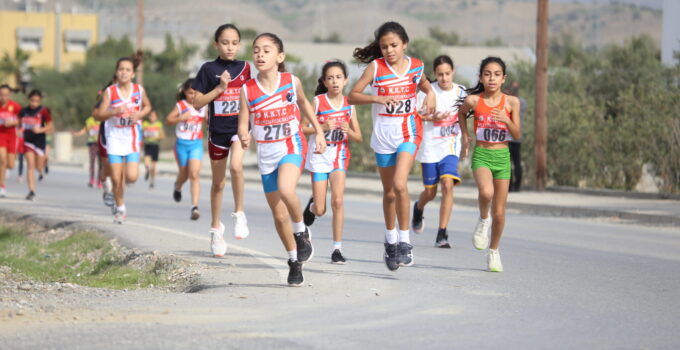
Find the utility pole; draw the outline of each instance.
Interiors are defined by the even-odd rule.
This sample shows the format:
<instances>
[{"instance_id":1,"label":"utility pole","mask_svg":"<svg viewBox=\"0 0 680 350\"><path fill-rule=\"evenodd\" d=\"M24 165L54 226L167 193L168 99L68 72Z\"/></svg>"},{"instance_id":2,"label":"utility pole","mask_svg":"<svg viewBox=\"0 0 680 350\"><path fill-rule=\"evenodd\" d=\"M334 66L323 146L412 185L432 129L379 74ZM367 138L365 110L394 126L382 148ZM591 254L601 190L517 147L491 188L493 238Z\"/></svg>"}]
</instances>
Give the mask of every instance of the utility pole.
<instances>
[{"instance_id":1,"label":"utility pole","mask_svg":"<svg viewBox=\"0 0 680 350\"><path fill-rule=\"evenodd\" d=\"M144 0L137 0L137 10L136 33L136 47L138 51L143 51L144 25ZM137 68L136 76L137 78L137 83L143 84L143 62L142 60Z\"/></svg>"},{"instance_id":2,"label":"utility pole","mask_svg":"<svg viewBox=\"0 0 680 350\"><path fill-rule=\"evenodd\" d=\"M538 0L537 25L536 54L537 60L535 68L535 84L536 88L535 93L535 142L534 146L535 160L535 172L536 188L539 192L545 190L547 174L547 109L548 83L547 68L548 70L548 6L549 0Z\"/></svg>"}]
</instances>

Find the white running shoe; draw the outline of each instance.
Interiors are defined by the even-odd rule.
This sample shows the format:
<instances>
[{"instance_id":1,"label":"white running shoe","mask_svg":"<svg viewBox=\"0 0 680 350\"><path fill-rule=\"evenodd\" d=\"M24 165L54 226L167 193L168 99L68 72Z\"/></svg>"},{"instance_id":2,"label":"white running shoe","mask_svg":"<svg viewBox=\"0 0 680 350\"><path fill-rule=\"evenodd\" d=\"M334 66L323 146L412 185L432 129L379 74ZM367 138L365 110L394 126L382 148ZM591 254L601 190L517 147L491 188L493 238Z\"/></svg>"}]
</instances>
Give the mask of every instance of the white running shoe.
<instances>
[{"instance_id":1,"label":"white running shoe","mask_svg":"<svg viewBox=\"0 0 680 350\"><path fill-rule=\"evenodd\" d=\"M488 270L492 272L501 272L503 271L503 267L501 261L500 255L498 250L489 249L489 251L487 257Z\"/></svg>"},{"instance_id":2,"label":"white running shoe","mask_svg":"<svg viewBox=\"0 0 680 350\"><path fill-rule=\"evenodd\" d=\"M5 198L6 196L6 189L4 188L0 188L0 198Z\"/></svg>"},{"instance_id":3,"label":"white running shoe","mask_svg":"<svg viewBox=\"0 0 680 350\"><path fill-rule=\"evenodd\" d=\"M478 250L482 250L486 249L489 245L489 230L491 222L490 218L484 219L480 218L476 226L473 236L473 246Z\"/></svg>"},{"instance_id":4,"label":"white running shoe","mask_svg":"<svg viewBox=\"0 0 680 350\"><path fill-rule=\"evenodd\" d=\"M214 257L223 257L226 252L227 248L227 244L224 239L223 235L225 230L225 225L221 221L219 228L211 228L209 232L211 235L211 250Z\"/></svg>"},{"instance_id":5,"label":"white running shoe","mask_svg":"<svg viewBox=\"0 0 680 350\"><path fill-rule=\"evenodd\" d=\"M242 212L236 212L231 214L234 222L234 237L239 240L246 238L249 234L249 229L247 225L247 219L245 213L241 211Z\"/></svg>"},{"instance_id":6,"label":"white running shoe","mask_svg":"<svg viewBox=\"0 0 680 350\"><path fill-rule=\"evenodd\" d=\"M120 211L116 210L114 214L114 217L113 222L119 224L123 224L126 218L126 212L124 211Z\"/></svg>"}]
</instances>

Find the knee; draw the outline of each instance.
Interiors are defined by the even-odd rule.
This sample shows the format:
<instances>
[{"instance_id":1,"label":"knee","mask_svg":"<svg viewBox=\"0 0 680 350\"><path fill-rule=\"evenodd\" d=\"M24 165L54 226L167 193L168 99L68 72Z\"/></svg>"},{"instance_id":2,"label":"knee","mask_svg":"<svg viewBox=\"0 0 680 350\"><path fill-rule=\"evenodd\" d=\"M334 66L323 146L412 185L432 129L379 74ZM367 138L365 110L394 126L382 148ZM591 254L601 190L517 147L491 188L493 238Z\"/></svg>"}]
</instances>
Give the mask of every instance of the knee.
<instances>
[{"instance_id":1,"label":"knee","mask_svg":"<svg viewBox=\"0 0 680 350\"><path fill-rule=\"evenodd\" d=\"M195 181L199 180L200 174L200 173L199 169L194 169L196 170L192 170L189 172L189 176L190 180Z\"/></svg>"},{"instance_id":2,"label":"knee","mask_svg":"<svg viewBox=\"0 0 680 350\"><path fill-rule=\"evenodd\" d=\"M479 190L479 197L481 200L490 201L492 200L493 194L493 189L481 188Z\"/></svg>"},{"instance_id":3,"label":"knee","mask_svg":"<svg viewBox=\"0 0 680 350\"><path fill-rule=\"evenodd\" d=\"M243 175L243 169L241 164L232 161L230 164L229 168L231 176L234 177L238 176L239 177Z\"/></svg>"},{"instance_id":4,"label":"knee","mask_svg":"<svg viewBox=\"0 0 680 350\"><path fill-rule=\"evenodd\" d=\"M284 224L287 222L288 218L288 214L286 211L282 211L278 213L273 214L276 223Z\"/></svg>"},{"instance_id":5,"label":"knee","mask_svg":"<svg viewBox=\"0 0 680 350\"><path fill-rule=\"evenodd\" d=\"M393 191L395 195L396 196L404 194L408 191L406 182L395 182L393 186Z\"/></svg>"},{"instance_id":6,"label":"knee","mask_svg":"<svg viewBox=\"0 0 680 350\"><path fill-rule=\"evenodd\" d=\"M493 221L499 222L503 222L505 217L505 208L493 208L492 211L491 216L492 214Z\"/></svg>"},{"instance_id":7,"label":"knee","mask_svg":"<svg viewBox=\"0 0 680 350\"><path fill-rule=\"evenodd\" d=\"M442 194L445 195L449 195L453 192L454 186L453 181L445 181L444 183L443 181L441 185L442 189Z\"/></svg>"},{"instance_id":8,"label":"knee","mask_svg":"<svg viewBox=\"0 0 680 350\"><path fill-rule=\"evenodd\" d=\"M281 197L284 201L289 202L296 194L294 190L294 189L287 188L285 187L279 186L279 193Z\"/></svg>"},{"instance_id":9,"label":"knee","mask_svg":"<svg viewBox=\"0 0 680 350\"><path fill-rule=\"evenodd\" d=\"M219 192L223 190L225 186L225 179L221 179L223 180L218 182L213 182L211 186L211 190L214 192Z\"/></svg>"},{"instance_id":10,"label":"knee","mask_svg":"<svg viewBox=\"0 0 680 350\"><path fill-rule=\"evenodd\" d=\"M390 191L385 192L383 196L383 200L389 202L394 202L396 199L396 194L394 190L390 190Z\"/></svg>"},{"instance_id":11,"label":"knee","mask_svg":"<svg viewBox=\"0 0 680 350\"><path fill-rule=\"evenodd\" d=\"M433 200L436 196L436 187L429 187L424 190L425 195L425 198L429 201Z\"/></svg>"},{"instance_id":12,"label":"knee","mask_svg":"<svg viewBox=\"0 0 680 350\"><path fill-rule=\"evenodd\" d=\"M344 198L340 197L342 196L338 196L336 197L331 199L331 205L333 210L336 210L342 208L344 204Z\"/></svg>"}]
</instances>

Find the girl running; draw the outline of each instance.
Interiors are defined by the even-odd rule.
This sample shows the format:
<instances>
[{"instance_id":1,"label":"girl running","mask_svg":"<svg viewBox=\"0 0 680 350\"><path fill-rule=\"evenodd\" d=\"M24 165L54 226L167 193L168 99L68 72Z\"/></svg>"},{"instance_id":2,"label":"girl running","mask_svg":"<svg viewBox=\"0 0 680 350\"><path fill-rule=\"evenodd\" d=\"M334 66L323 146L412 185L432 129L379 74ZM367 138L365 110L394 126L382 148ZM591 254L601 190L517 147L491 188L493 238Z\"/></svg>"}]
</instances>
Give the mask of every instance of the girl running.
<instances>
[{"instance_id":1,"label":"girl running","mask_svg":"<svg viewBox=\"0 0 680 350\"><path fill-rule=\"evenodd\" d=\"M134 183L138 176L138 165L140 158L139 154L141 141L141 119L150 112L151 106L142 86L131 81L135 75L135 61L131 58L125 57L118 60L116 66L116 83L106 88L96 116L99 121L105 121L105 134L107 151L115 201L114 223L122 224L126 217L126 209L124 201L124 187L126 183Z\"/></svg>"},{"instance_id":2,"label":"girl running","mask_svg":"<svg viewBox=\"0 0 680 350\"><path fill-rule=\"evenodd\" d=\"M315 114L324 132L327 145L326 152L318 154L315 150L315 129L308 127L304 127L305 134L311 134L306 166L311 173L313 195L306 207L303 215L305 226L312 226L316 216L323 216L326 210L326 193L329 180L331 185L331 205L333 213L333 250L331 256L331 262L335 264L345 264L346 260L342 253L342 236L344 220L344 212L343 199L345 186L346 170L350 161L349 138L354 142L362 142L362 138L354 107L347 102L347 98L343 94L343 90L348 81L346 67L341 61L329 61L323 66L313 102Z\"/></svg>"},{"instance_id":3,"label":"girl running","mask_svg":"<svg viewBox=\"0 0 680 350\"><path fill-rule=\"evenodd\" d=\"M43 168L45 164L46 134L53 132L53 124L51 115L49 109L41 105L42 99L42 93L38 90L33 90L28 94L29 101L29 105L21 110L19 115L21 126L23 130L25 157L27 166L27 183L29 192L25 200L33 200L35 196L36 185L35 170L42 176Z\"/></svg>"},{"instance_id":4,"label":"girl running","mask_svg":"<svg viewBox=\"0 0 680 350\"><path fill-rule=\"evenodd\" d=\"M87 144L89 156L89 179L88 186L92 188L93 187L102 188L101 175L102 165L99 156L98 136L101 122L97 121L93 116L89 116L85 122L85 126L81 129L72 133L75 136L79 136L87 134Z\"/></svg>"},{"instance_id":5,"label":"girl running","mask_svg":"<svg viewBox=\"0 0 680 350\"><path fill-rule=\"evenodd\" d=\"M221 211L223 192L226 182L227 157L231 152L231 158L229 166L234 203L233 222L233 233L236 239L245 239L249 234L246 216L244 212L244 188L243 165L244 150L238 140L238 128L239 98L242 85L251 78L250 66L247 62L235 59L241 44L240 30L232 24L223 24L214 32L214 45L220 56L213 61L203 64L194 81L192 87L195 91L194 108L199 111L208 104L208 145L212 171L211 202L211 249L214 256L221 257L226 253L226 244L222 238L225 230L224 225L221 221Z\"/></svg>"},{"instance_id":6,"label":"girl running","mask_svg":"<svg viewBox=\"0 0 680 350\"><path fill-rule=\"evenodd\" d=\"M436 96L436 113L431 117L423 117L423 141L416 158L421 164L424 189L414 204L411 225L414 232L422 234L424 227L423 212L426 204L436 197L438 183L441 182L442 196L439 213L439 224L435 243L436 247L449 248L447 228L449 219L453 206L453 188L462 181L457 169L460 151L460 128L457 123L458 119L458 107L466 95L464 86L452 83L455 73L453 61L449 56L444 55L436 57L433 64L436 81L432 86Z\"/></svg>"},{"instance_id":7,"label":"girl running","mask_svg":"<svg viewBox=\"0 0 680 350\"><path fill-rule=\"evenodd\" d=\"M501 88L506 78L506 65L499 57L488 57L481 62L478 83L474 88L467 90L468 94L458 113L460 127L462 134L462 146L461 159L466 156L469 142L466 121L467 112L474 111L474 132L477 139L471 165L479 192L478 196L480 216L473 235L473 246L479 250L489 248L487 262L489 271L502 272L503 268L498 250L505 221L505 210L510 178L510 156L508 146L510 140L520 138L520 106L518 98L502 93ZM490 245L488 234L490 223L492 232ZM490 206L492 221L488 218Z\"/></svg>"},{"instance_id":8,"label":"girl running","mask_svg":"<svg viewBox=\"0 0 680 350\"><path fill-rule=\"evenodd\" d=\"M323 130L316 119L311 105L305 97L303 89L299 79L286 71L284 64L285 55L282 40L274 34L264 33L256 37L253 44L253 60L259 73L257 77L248 81L241 92L238 135L244 149L248 149L250 145L249 123L252 117L254 138L257 143L257 159L266 198L272 212L277 232L289 256L288 264L290 269L287 283L292 286L300 286L304 281L301 264L311 259L313 252L311 241L311 231L305 226L299 199L296 194L296 186L303 167L307 144L301 129L301 110L316 131L315 150L322 155L327 149Z\"/></svg>"},{"instance_id":9,"label":"girl running","mask_svg":"<svg viewBox=\"0 0 680 350\"><path fill-rule=\"evenodd\" d=\"M203 126L206 117L207 111L206 107L196 110L193 106L195 99L195 90L191 87L195 79L188 79L183 84L177 98L178 101L175 108L170 112L166 118L166 124L171 125L176 125L176 136L175 155L179 170L175 183L175 187L173 197L176 202L181 201L181 190L184 183L189 179L190 183L192 205L190 216L190 220L196 220L201 216L198 207L200 188L199 176L203 154Z\"/></svg>"},{"instance_id":10,"label":"girl running","mask_svg":"<svg viewBox=\"0 0 680 350\"><path fill-rule=\"evenodd\" d=\"M165 138L162 124L158 119L158 114L153 110L149 114L148 121L144 120L142 123L144 150L145 181L149 181L149 188L152 189L154 188L156 172L156 166L159 154L159 141Z\"/></svg>"},{"instance_id":11,"label":"girl running","mask_svg":"<svg viewBox=\"0 0 680 350\"><path fill-rule=\"evenodd\" d=\"M409 220L410 202L407 185L407 179L422 137L422 124L420 115L416 110L418 89L427 94L423 106L423 114L428 117L435 105L435 96L427 79L422 79L424 66L420 60L405 55L409 40L407 33L398 22L386 22L376 30L374 41L364 48L357 48L354 52L354 59L369 64L349 95L349 104L373 104L373 132L371 138L371 147L375 152L378 169L384 190L383 201L383 209L386 228L384 261L390 271L395 271L401 266L410 266L414 263L409 234ZM372 95L367 95L362 92L370 84L372 88ZM399 228L395 228L395 219L398 220Z\"/></svg>"},{"instance_id":12,"label":"girl running","mask_svg":"<svg viewBox=\"0 0 680 350\"><path fill-rule=\"evenodd\" d=\"M14 165L16 148L16 126L19 124L18 119L18 114L22 107L16 102L10 99L11 95L11 89L8 85L4 84L0 86L0 198L6 197L6 192L5 181L7 173L7 169L12 169Z\"/></svg>"}]
</instances>

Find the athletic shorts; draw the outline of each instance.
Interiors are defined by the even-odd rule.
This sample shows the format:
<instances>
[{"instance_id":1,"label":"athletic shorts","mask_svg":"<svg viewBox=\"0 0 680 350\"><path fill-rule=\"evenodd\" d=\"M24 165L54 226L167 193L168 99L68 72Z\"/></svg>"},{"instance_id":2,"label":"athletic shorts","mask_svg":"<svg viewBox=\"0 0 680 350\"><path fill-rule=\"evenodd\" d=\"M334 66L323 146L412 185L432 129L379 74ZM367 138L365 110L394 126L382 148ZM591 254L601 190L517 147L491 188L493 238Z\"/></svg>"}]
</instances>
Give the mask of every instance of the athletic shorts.
<instances>
[{"instance_id":1,"label":"athletic shorts","mask_svg":"<svg viewBox=\"0 0 680 350\"><path fill-rule=\"evenodd\" d=\"M511 176L511 168L510 153L508 148L496 149L487 149L479 147L475 147L471 163L472 170L475 171L479 168L488 168L492 173L493 179L509 180Z\"/></svg>"},{"instance_id":2,"label":"athletic shorts","mask_svg":"<svg viewBox=\"0 0 680 350\"><path fill-rule=\"evenodd\" d=\"M264 192L266 193L278 191L278 168L282 165L288 163L295 164L302 172L302 168L304 161L303 155L295 154L288 154L282 158L278 163L277 168L272 172L268 174L261 175Z\"/></svg>"},{"instance_id":3,"label":"athletic shorts","mask_svg":"<svg viewBox=\"0 0 680 350\"><path fill-rule=\"evenodd\" d=\"M0 148L5 148L7 149L7 153L12 154L16 153L17 143L17 141L16 134L8 133L0 133Z\"/></svg>"},{"instance_id":4,"label":"athletic shorts","mask_svg":"<svg viewBox=\"0 0 680 350\"><path fill-rule=\"evenodd\" d=\"M190 159L201 160L203 155L203 143L202 139L192 140L177 139L175 147L175 157L178 164L181 167L187 166Z\"/></svg>"},{"instance_id":5,"label":"athletic shorts","mask_svg":"<svg viewBox=\"0 0 680 350\"><path fill-rule=\"evenodd\" d=\"M103 143L105 139L106 138L101 136L98 138L98 142L97 142L99 150L99 156L105 159L109 158L108 157L107 148L106 150L106 145Z\"/></svg>"},{"instance_id":6,"label":"athletic shorts","mask_svg":"<svg viewBox=\"0 0 680 350\"><path fill-rule=\"evenodd\" d=\"M396 152L387 154L375 153L376 159L376 163L378 167L390 167L396 165L397 155L402 152L409 152L414 158L417 151L417 147L416 143L410 142L405 142L398 146Z\"/></svg>"},{"instance_id":7,"label":"athletic shorts","mask_svg":"<svg viewBox=\"0 0 680 350\"><path fill-rule=\"evenodd\" d=\"M326 173L318 172L311 172L312 182L324 181L328 181L329 178L331 173L338 171L346 172L346 170L344 169L335 169L330 172Z\"/></svg>"},{"instance_id":8,"label":"athletic shorts","mask_svg":"<svg viewBox=\"0 0 680 350\"><path fill-rule=\"evenodd\" d=\"M17 138L16 146L16 150L15 150L17 154L24 154L26 150L24 143L26 141L22 138Z\"/></svg>"},{"instance_id":9,"label":"athletic shorts","mask_svg":"<svg viewBox=\"0 0 680 350\"><path fill-rule=\"evenodd\" d=\"M140 160L140 156L139 152L135 152L125 155L116 155L108 154L108 159L110 164L116 164L125 162L126 163L137 162L137 164Z\"/></svg>"},{"instance_id":10,"label":"athletic shorts","mask_svg":"<svg viewBox=\"0 0 680 350\"><path fill-rule=\"evenodd\" d=\"M448 155L438 162L436 163L421 163L422 171L423 183L425 187L435 187L441 178L452 178L455 186L461 182L461 178L457 170L459 158L454 155Z\"/></svg>"},{"instance_id":11,"label":"athletic shorts","mask_svg":"<svg viewBox=\"0 0 680 350\"><path fill-rule=\"evenodd\" d=\"M208 132L208 144L209 156L211 160L220 160L225 158L228 156L230 147L233 142L238 142L239 140L237 133L220 133Z\"/></svg>"},{"instance_id":12,"label":"athletic shorts","mask_svg":"<svg viewBox=\"0 0 680 350\"><path fill-rule=\"evenodd\" d=\"M151 143L152 144L144 144L144 152L145 156L149 156L154 162L158 161L159 153L159 144L155 144Z\"/></svg>"},{"instance_id":13,"label":"athletic shorts","mask_svg":"<svg viewBox=\"0 0 680 350\"><path fill-rule=\"evenodd\" d=\"M24 150L27 152L33 152L40 156L44 156L46 147L46 138L42 135L44 137L39 137L28 138L24 139Z\"/></svg>"}]
</instances>

